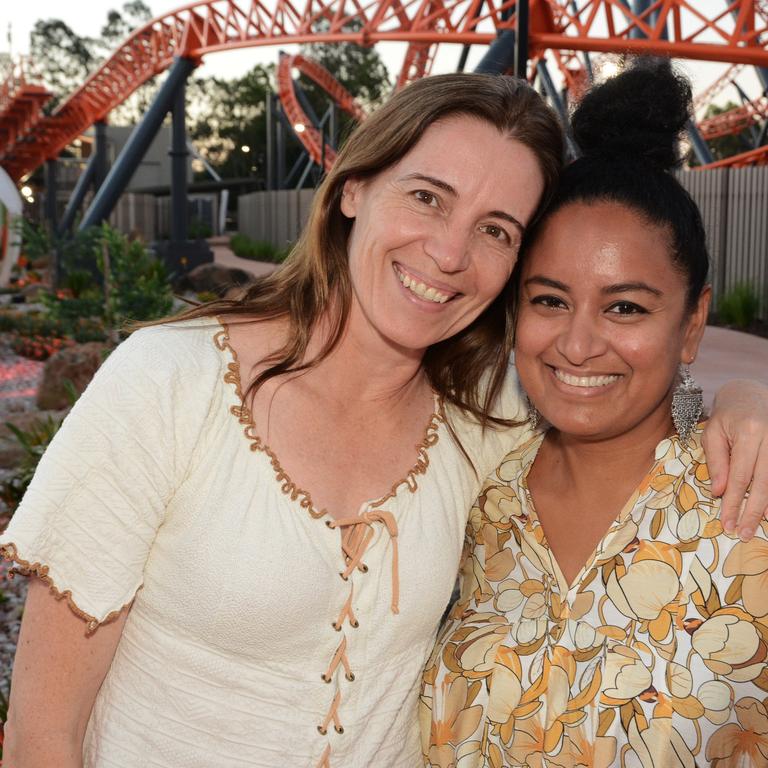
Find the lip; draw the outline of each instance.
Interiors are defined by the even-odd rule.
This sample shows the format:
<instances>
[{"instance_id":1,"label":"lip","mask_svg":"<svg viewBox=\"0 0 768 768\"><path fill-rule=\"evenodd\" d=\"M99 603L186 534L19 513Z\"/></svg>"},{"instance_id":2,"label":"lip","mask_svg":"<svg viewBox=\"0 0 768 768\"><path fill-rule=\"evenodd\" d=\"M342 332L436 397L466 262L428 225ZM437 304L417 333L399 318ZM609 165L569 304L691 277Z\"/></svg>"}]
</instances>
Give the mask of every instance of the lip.
<instances>
[{"instance_id":1,"label":"lip","mask_svg":"<svg viewBox=\"0 0 768 768\"><path fill-rule=\"evenodd\" d=\"M545 365L549 370L552 382L557 389L562 392L573 396L586 397L592 397L604 394L611 390L622 381L624 375L613 372L609 373L592 371L575 371L552 365ZM586 387L573 385L567 383L559 379L556 374L557 371L572 376L580 378L597 377L610 377L614 376L619 377L607 384Z\"/></svg>"},{"instance_id":2,"label":"lip","mask_svg":"<svg viewBox=\"0 0 768 768\"><path fill-rule=\"evenodd\" d=\"M426 276L417 270L406 266L399 262L393 262L393 268L397 273L397 270L422 283L429 288L433 288L441 293L451 295L449 301L461 293L456 288Z\"/></svg>"}]
</instances>

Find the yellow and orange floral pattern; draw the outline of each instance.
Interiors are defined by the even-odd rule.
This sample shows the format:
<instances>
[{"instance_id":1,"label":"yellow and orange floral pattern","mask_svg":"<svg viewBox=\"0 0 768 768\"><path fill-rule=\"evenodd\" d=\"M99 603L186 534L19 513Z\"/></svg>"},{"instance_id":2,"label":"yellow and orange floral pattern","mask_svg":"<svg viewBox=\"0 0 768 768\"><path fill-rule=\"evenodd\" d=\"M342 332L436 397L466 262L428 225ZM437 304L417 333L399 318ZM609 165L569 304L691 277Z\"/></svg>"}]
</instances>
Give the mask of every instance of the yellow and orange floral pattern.
<instances>
[{"instance_id":1,"label":"yellow and orange floral pattern","mask_svg":"<svg viewBox=\"0 0 768 768\"><path fill-rule=\"evenodd\" d=\"M674 437L659 443L653 468L628 501L572 585L567 584L547 544L527 489L526 478L543 436L510 453L485 484L469 518L463 559L461 597L451 612L425 671L420 710L424 764L434 768L702 768L768 767L768 524L747 544L724 533L719 518L719 501L712 496L698 429L687 447Z\"/></svg>"}]
</instances>

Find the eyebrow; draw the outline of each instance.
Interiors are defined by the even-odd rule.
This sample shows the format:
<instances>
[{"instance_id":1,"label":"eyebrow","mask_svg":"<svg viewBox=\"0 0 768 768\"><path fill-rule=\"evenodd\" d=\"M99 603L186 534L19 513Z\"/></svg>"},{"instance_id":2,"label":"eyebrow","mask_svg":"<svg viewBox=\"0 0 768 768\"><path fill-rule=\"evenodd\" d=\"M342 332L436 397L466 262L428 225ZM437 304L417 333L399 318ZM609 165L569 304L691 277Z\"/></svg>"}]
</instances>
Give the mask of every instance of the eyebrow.
<instances>
[{"instance_id":1,"label":"eyebrow","mask_svg":"<svg viewBox=\"0 0 768 768\"><path fill-rule=\"evenodd\" d=\"M459 197L455 187L444 181L434 177L419 173L411 173L402 178L405 180L417 180L426 182L439 189L443 190L454 197ZM521 235L525 233L525 227L516 217L506 212L497 210L493 210L488 213L489 216L501 219L510 223L519 230Z\"/></svg>"},{"instance_id":2,"label":"eyebrow","mask_svg":"<svg viewBox=\"0 0 768 768\"><path fill-rule=\"evenodd\" d=\"M650 293L655 296L662 296L662 291L647 284L641 281L631 282L619 283L606 286L601 289L601 293L608 295L618 293L624 293L634 291L644 291ZM559 281L540 275L535 275L525 281L525 285L536 284L556 289L566 293L570 291L570 287Z\"/></svg>"}]
</instances>

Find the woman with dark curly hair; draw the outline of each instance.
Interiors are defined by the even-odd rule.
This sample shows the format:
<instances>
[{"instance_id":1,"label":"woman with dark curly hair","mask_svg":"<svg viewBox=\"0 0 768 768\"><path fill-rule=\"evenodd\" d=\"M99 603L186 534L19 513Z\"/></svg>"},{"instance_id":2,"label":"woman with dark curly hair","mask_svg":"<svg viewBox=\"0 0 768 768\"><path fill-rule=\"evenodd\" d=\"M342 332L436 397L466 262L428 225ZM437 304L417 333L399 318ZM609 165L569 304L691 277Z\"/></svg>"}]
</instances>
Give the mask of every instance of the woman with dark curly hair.
<instances>
[{"instance_id":1,"label":"woman with dark curly hair","mask_svg":"<svg viewBox=\"0 0 768 768\"><path fill-rule=\"evenodd\" d=\"M573 131L584 156L565 169L559 188L544 218L535 228L516 268L518 307L515 330L515 362L540 433L508 454L486 481L470 514L463 566L463 589L425 671L421 713L425 763L436 768L501 768L505 766L688 768L705 765L759 768L768 765L768 592L768 524L747 544L725 529L702 445L701 398L686 367L695 359L709 309L708 258L700 211L670 171L677 161L677 138L689 116L690 86L664 62L642 62L590 92L573 115Z\"/></svg>"}]
</instances>

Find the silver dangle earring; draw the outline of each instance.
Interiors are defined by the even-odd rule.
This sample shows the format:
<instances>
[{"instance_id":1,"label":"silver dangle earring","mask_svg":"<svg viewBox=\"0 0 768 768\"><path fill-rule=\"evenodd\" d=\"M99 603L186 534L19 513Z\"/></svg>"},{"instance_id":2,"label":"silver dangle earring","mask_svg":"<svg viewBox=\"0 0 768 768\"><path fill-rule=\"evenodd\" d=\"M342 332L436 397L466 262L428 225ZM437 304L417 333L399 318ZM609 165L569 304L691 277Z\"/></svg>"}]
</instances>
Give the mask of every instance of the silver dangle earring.
<instances>
[{"instance_id":1,"label":"silver dangle earring","mask_svg":"<svg viewBox=\"0 0 768 768\"><path fill-rule=\"evenodd\" d=\"M703 402L702 389L694 380L687 365L681 365L679 371L680 380L673 393L672 405L671 409L673 422L682 443L687 444L689 438L700 418L703 411Z\"/></svg>"},{"instance_id":2,"label":"silver dangle earring","mask_svg":"<svg viewBox=\"0 0 768 768\"><path fill-rule=\"evenodd\" d=\"M527 407L528 411L527 419L532 429L536 430L541 425L542 418L540 413L530 399L526 396Z\"/></svg>"}]
</instances>

